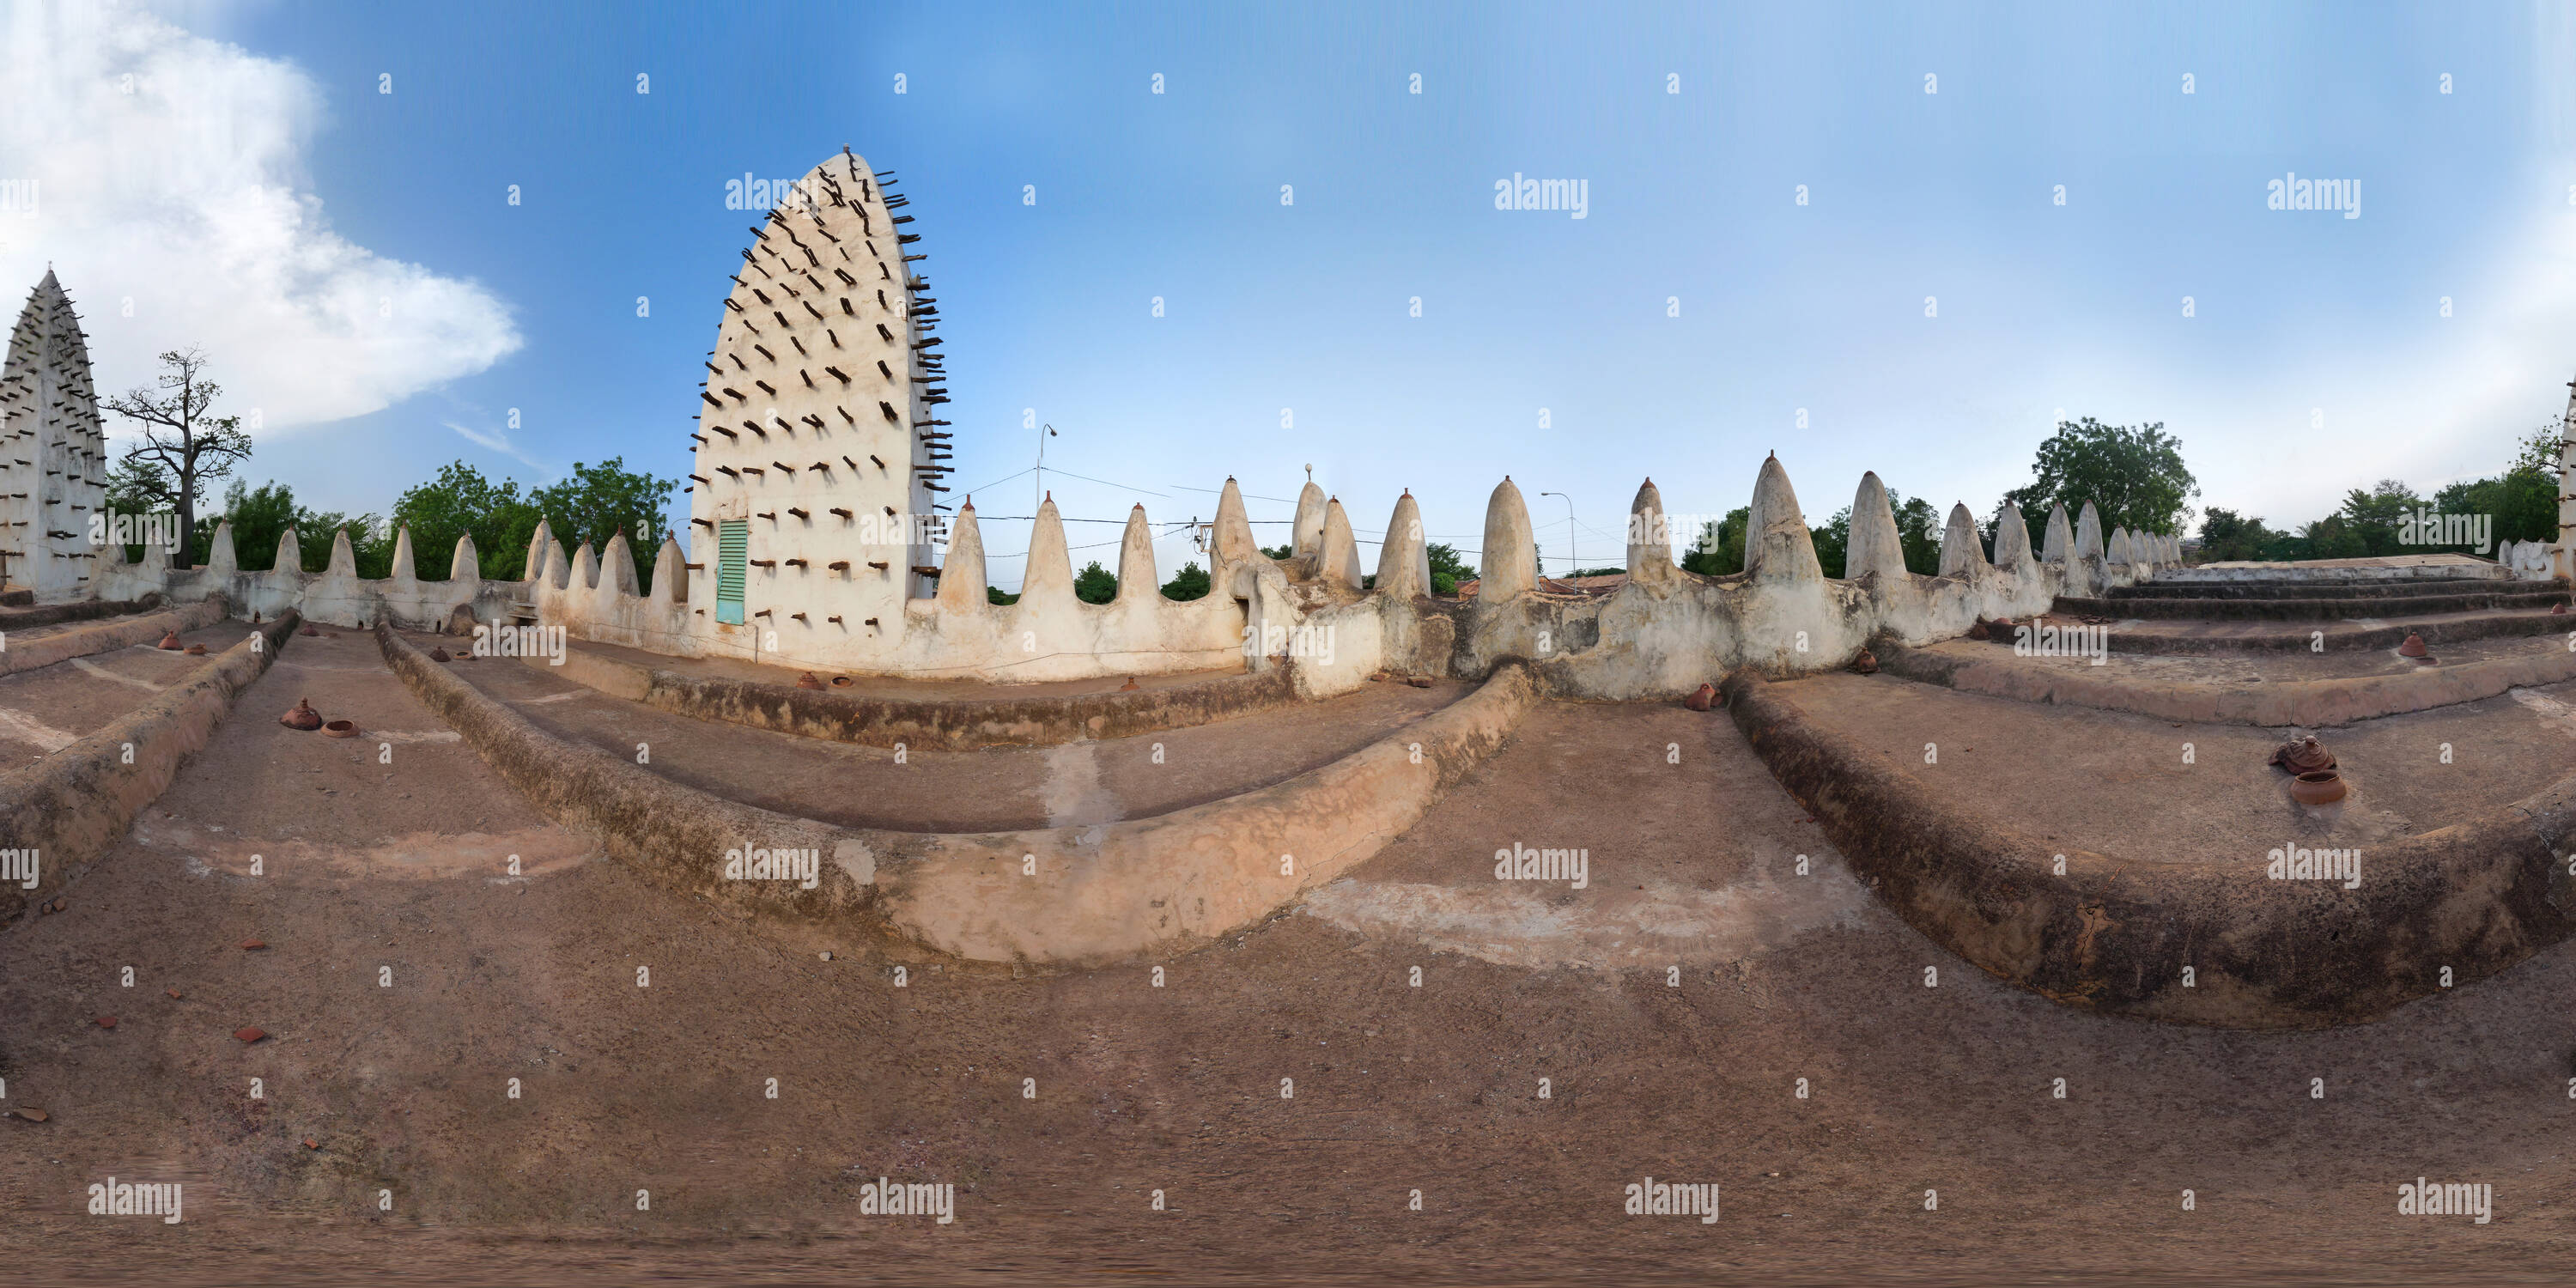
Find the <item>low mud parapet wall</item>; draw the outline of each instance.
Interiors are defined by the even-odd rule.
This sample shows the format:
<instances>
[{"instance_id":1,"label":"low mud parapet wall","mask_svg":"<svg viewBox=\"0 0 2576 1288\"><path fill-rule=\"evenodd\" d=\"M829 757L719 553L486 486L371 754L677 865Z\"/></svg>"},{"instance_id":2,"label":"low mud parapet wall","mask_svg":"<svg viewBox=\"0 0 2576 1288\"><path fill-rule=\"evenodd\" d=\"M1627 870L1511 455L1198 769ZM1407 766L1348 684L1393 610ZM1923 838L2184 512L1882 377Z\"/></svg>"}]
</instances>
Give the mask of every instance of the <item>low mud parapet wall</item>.
<instances>
[{"instance_id":1,"label":"low mud parapet wall","mask_svg":"<svg viewBox=\"0 0 2576 1288\"><path fill-rule=\"evenodd\" d=\"M2576 680L2576 652L2561 650L2381 675L2238 686L2154 681L2115 674L2089 666L2083 659L1980 659L1886 645L1878 653L1881 667L1894 676L1969 692L2035 703L2074 705L2135 713L2172 721L2243 724L2270 727L2323 727L2499 696L2512 688Z\"/></svg>"},{"instance_id":2,"label":"low mud parapet wall","mask_svg":"<svg viewBox=\"0 0 2576 1288\"><path fill-rule=\"evenodd\" d=\"M894 698L723 677L693 676L575 649L567 651L559 668L543 658L523 659L585 686L687 717L815 738L885 747L902 744L915 749L968 750L999 746L1048 746L1084 739L1107 739L1217 722L1289 705L1298 700L1293 663L1258 672L1125 692L950 700Z\"/></svg>"},{"instance_id":3,"label":"low mud parapet wall","mask_svg":"<svg viewBox=\"0 0 2576 1288\"><path fill-rule=\"evenodd\" d=\"M878 868L884 908L904 933L937 950L978 960L1029 960L1094 965L1186 948L1254 923L1307 889L1348 871L1420 820L1437 796L1500 746L1542 694L1526 664L1503 662L1475 693L1355 753L1273 786L1157 817L1086 827L908 838Z\"/></svg>"},{"instance_id":4,"label":"low mud parapet wall","mask_svg":"<svg viewBox=\"0 0 2576 1288\"><path fill-rule=\"evenodd\" d=\"M2209 655L2245 652L2339 652L2397 648L2411 634L2436 647L2491 638L2520 638L2576 631L2576 619L2542 611L2484 613L2438 617L2304 623L2236 623L2213 630L2198 622L2163 626L2125 622L2109 630L2106 642L2111 652L2164 655ZM2015 639L2012 629L1995 631L1992 642L2008 650Z\"/></svg>"},{"instance_id":5,"label":"low mud parapet wall","mask_svg":"<svg viewBox=\"0 0 2576 1288\"><path fill-rule=\"evenodd\" d=\"M2249 838L2245 863L2149 863L2066 848L1959 812L1941 793L1881 757L1813 724L1782 690L1746 673L1726 683L1732 717L1784 787L1811 810L1866 884L1916 929L1979 968L2065 1004L2114 1014L2227 1027L2310 1028L2367 1020L2444 987L2492 976L2576 932L2575 778L2483 817L2381 846L2364 846L2359 885L2269 878L2263 839Z\"/></svg>"},{"instance_id":6,"label":"low mud parapet wall","mask_svg":"<svg viewBox=\"0 0 2576 1288\"><path fill-rule=\"evenodd\" d=\"M610 856L666 886L742 904L777 904L802 913L820 914L864 906L870 899L876 859L867 838L848 830L735 802L663 778L599 749L557 738L437 664L381 621L374 628L381 653L397 677L488 764L553 820L599 839ZM727 851L815 849L818 885L809 891L794 881L728 879L725 870Z\"/></svg>"},{"instance_id":7,"label":"low mud parapet wall","mask_svg":"<svg viewBox=\"0 0 2576 1288\"><path fill-rule=\"evenodd\" d=\"M0 676L37 669L79 657L142 644L155 643L172 631L192 631L214 625L227 617L226 601L217 598L146 616L118 618L31 638L8 639L0 650Z\"/></svg>"},{"instance_id":8,"label":"low mud parapet wall","mask_svg":"<svg viewBox=\"0 0 2576 1288\"><path fill-rule=\"evenodd\" d=\"M2103 616L2119 620L2190 619L2244 621L2320 621L2500 610L2545 610L2570 598L2566 588L2508 589L2517 583L2499 581L2497 590L2424 595L2401 598L2348 598L2234 599L2161 597L2058 597L2050 611L2055 614Z\"/></svg>"},{"instance_id":9,"label":"low mud parapet wall","mask_svg":"<svg viewBox=\"0 0 2576 1288\"><path fill-rule=\"evenodd\" d=\"M201 665L189 678L105 727L28 766L0 777L0 848L38 851L40 879L32 890L14 881L0 886L0 921L14 920L33 903L43 901L116 844L138 814L162 794L188 759L203 748L240 693L261 676L284 646L297 620L292 613L276 622L249 629L254 634Z\"/></svg>"},{"instance_id":10,"label":"low mud parapet wall","mask_svg":"<svg viewBox=\"0 0 2576 1288\"><path fill-rule=\"evenodd\" d=\"M0 609L0 631L22 630L69 621L89 620L127 615L159 607L163 601L161 594L155 590L132 600L79 600L60 603Z\"/></svg>"},{"instance_id":11,"label":"low mud parapet wall","mask_svg":"<svg viewBox=\"0 0 2576 1288\"><path fill-rule=\"evenodd\" d=\"M379 644L398 677L494 768L554 819L600 838L611 856L674 888L741 900L763 900L813 914L864 906L891 931L939 951L974 961L1095 965L1180 950L1252 924L1314 885L1345 872L1419 820L1439 794L1501 745L1542 693L1525 663L1504 662L1477 692L1357 752L1269 787L1161 816L1086 826L981 834L932 834L839 828L732 802L649 773L605 752L559 739L437 665L392 631L379 627ZM824 855L824 889L801 893L775 882L725 881L718 874L726 847L814 846Z\"/></svg>"}]
</instances>

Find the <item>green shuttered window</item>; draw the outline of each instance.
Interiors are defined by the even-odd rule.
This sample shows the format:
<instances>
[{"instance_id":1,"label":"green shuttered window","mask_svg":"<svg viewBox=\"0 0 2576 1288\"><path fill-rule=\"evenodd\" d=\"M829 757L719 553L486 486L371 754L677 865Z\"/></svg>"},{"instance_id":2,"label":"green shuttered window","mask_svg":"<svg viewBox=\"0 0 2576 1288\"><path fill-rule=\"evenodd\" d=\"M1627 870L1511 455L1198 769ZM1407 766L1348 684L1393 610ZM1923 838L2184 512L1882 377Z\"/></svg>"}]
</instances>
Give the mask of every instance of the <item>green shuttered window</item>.
<instances>
[{"instance_id":1,"label":"green shuttered window","mask_svg":"<svg viewBox=\"0 0 2576 1288\"><path fill-rule=\"evenodd\" d=\"M747 552L747 520L726 520L720 522L716 596L717 622L725 624L744 624L744 593Z\"/></svg>"}]
</instances>

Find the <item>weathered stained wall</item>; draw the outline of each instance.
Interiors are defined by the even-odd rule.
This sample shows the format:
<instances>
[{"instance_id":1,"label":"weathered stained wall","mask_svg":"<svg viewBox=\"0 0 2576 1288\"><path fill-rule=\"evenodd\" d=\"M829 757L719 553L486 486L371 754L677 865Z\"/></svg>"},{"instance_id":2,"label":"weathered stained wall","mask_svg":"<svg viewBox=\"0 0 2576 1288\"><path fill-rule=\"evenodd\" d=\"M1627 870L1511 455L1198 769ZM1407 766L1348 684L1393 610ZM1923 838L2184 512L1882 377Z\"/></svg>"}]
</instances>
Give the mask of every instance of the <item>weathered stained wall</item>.
<instances>
[{"instance_id":1,"label":"weathered stained wall","mask_svg":"<svg viewBox=\"0 0 2576 1288\"><path fill-rule=\"evenodd\" d=\"M90 541L89 523L104 507L106 464L103 436L83 331L70 301L50 268L30 295L7 343L5 366L0 368L0 551L7 552L5 581L30 588L38 603L97 597L101 565L108 561Z\"/></svg>"},{"instance_id":2,"label":"weathered stained wall","mask_svg":"<svg viewBox=\"0 0 2576 1288\"><path fill-rule=\"evenodd\" d=\"M691 611L676 620L680 633L711 638L707 650L749 655L763 646L740 638L778 633L789 652L830 648L837 636L900 637L903 601L930 593L931 534L943 527L934 503L946 438L932 412L944 399L929 327L936 308L917 298L905 244L918 241L902 198L886 191L862 159L845 151L815 167L758 223L734 273L700 394L687 508L700 565L684 569ZM747 524L743 623L723 624L711 610L716 596L715 536L729 520Z\"/></svg>"},{"instance_id":3,"label":"weathered stained wall","mask_svg":"<svg viewBox=\"0 0 2576 1288\"><path fill-rule=\"evenodd\" d=\"M219 525L204 568L173 569L166 549L146 545L140 562L123 563L121 547L106 546L102 587L107 598L137 598L157 592L173 603L191 603L218 596L227 600L234 615L272 617L294 610L311 622L352 627L387 619L416 630L446 627L461 607L482 623L508 622L526 592L525 583L482 580L471 537L459 539L446 581L423 581L417 577L408 530L398 534L391 577L367 581L356 576L354 551L345 532L335 534L333 552L323 573L302 570L300 540L292 528L282 536L272 569L248 573L239 567L230 523Z\"/></svg>"},{"instance_id":4,"label":"weathered stained wall","mask_svg":"<svg viewBox=\"0 0 2576 1288\"><path fill-rule=\"evenodd\" d=\"M2005 511L1997 564L1968 536L1946 544L1943 576L1906 572L1884 486L1865 475L1855 499L1850 578L1822 576L1801 505L1776 458L1759 471L1745 573L1711 579L1675 567L1658 495L1649 481L1633 507L1629 581L1605 598L1539 590L1529 519L1518 488L1506 478L1489 499L1481 593L1467 601L1430 599L1419 511L1409 493L1397 502L1370 591L1356 587L1357 553L1338 503L1318 494L1310 510L1313 549L1280 561L1259 554L1235 481L1227 479L1211 535L1211 594L1191 602L1163 598L1144 511L1132 512L1122 547L1118 598L1100 606L1077 600L1063 526L1051 502L1041 506L1019 602L987 603L981 540L971 500L960 505L938 594L903 601L900 633L782 613L752 619L758 630L715 636L696 626L713 604L682 590L686 556L666 538L651 587L637 587L632 556L621 534L600 557L585 544L568 554L541 524L524 581L480 581L469 542L461 542L445 583L413 578L407 533L398 543L395 578L360 581L344 535L323 574L302 573L290 532L270 573L240 573L225 529L205 570L171 571L161 551L110 569L108 587L126 597L157 590L182 603L224 593L240 612L297 609L318 622L439 628L461 607L483 622L529 620L565 627L572 637L678 656L733 656L824 673L1026 682L1245 668L1256 672L1292 658L1297 693L1310 698L1351 691L1378 669L1482 679L1502 660L1525 659L1555 692L1602 701L1674 696L1740 667L1784 675L1844 667L1876 637L1916 645L1961 635L1980 617L2017 617L2163 573L2151 556L2172 553L2169 538L2114 531L2130 562L2111 560L2091 505L2073 522L2059 509L2047 525L2054 561L2031 552L2018 511ZM1963 508L1951 528L1974 534Z\"/></svg>"}]
</instances>

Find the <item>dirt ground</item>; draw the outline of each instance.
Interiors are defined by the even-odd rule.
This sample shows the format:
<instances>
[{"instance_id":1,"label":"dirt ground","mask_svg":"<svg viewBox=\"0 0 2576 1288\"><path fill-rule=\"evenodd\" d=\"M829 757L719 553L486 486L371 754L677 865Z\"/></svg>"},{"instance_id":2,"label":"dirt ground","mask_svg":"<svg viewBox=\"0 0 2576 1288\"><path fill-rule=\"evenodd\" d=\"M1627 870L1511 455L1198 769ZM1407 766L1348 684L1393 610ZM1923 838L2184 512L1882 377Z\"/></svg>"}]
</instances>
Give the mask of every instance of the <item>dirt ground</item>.
<instances>
[{"instance_id":1,"label":"dirt ground","mask_svg":"<svg viewBox=\"0 0 2576 1288\"><path fill-rule=\"evenodd\" d=\"M1820 725L1855 739L1926 782L1950 788L1960 808L2047 840L2130 859L2164 862L2264 862L2266 852L2292 836L2307 844L2364 845L2428 831L2501 808L2566 776L2576 749L2576 681L2317 731L2285 731L2230 724L2181 723L2085 707L2037 705L1878 675L1833 674L1788 682L1777 690L1809 711ZM2343 802L2313 809L2289 799L2289 775L2267 763L2274 749L2293 732L2314 732L2335 756L2350 793Z\"/></svg>"},{"instance_id":2,"label":"dirt ground","mask_svg":"<svg viewBox=\"0 0 2576 1288\"><path fill-rule=\"evenodd\" d=\"M209 628L180 634L183 650L163 650L154 645L140 645L72 659L35 669L0 676L0 773L31 763L121 718L173 683L181 683L208 658L184 653L184 645L203 644L211 656L246 640L248 626L221 622ZM68 629L58 626L13 635L22 645L42 631ZM85 620L72 627L96 626Z\"/></svg>"},{"instance_id":3,"label":"dirt ground","mask_svg":"<svg viewBox=\"0 0 2576 1288\"><path fill-rule=\"evenodd\" d=\"M2156 654L2118 651L2115 634L2099 668L2086 657L2017 657L2009 644L1959 639L1934 644L1923 651L1975 661L2048 668L2080 666L2118 680L2221 685L2248 685L2417 673L2430 667L2398 654L2396 647L2311 651L2305 648L2202 654ZM2538 636L2502 636L2447 642L2431 649L2438 667L2493 659L2570 654L2567 635L2550 634Z\"/></svg>"},{"instance_id":4,"label":"dirt ground","mask_svg":"<svg viewBox=\"0 0 2576 1288\"><path fill-rule=\"evenodd\" d=\"M1173 960L1084 973L894 967L885 946L812 928L743 921L647 885L536 815L416 704L355 633L296 641L120 848L69 889L71 909L0 932L0 1071L8 1107L43 1107L48 1121L0 1120L0 1247L25 1279L148 1277L165 1282L1119 1282L2247 1282L2563 1282L2576 1208L2575 951L2557 947L2496 979L2341 1031L2255 1034L2104 1020L1997 983L1941 952L1863 895L1719 712L1552 704L1379 858L1257 929ZM2159 826L2150 805L2229 797L2140 764L2118 780L2053 771L2116 754L2131 731L2077 729L2056 709L2038 742L1999 722L1955 762L1970 790L2134 803L2108 829ZM2419 1177L2493 1184L2494 1221L2398 1215L2396 1186ZM84 1216L87 1184L183 1181L185 1221ZM1623 1215L1623 1186L1649 1178L1722 1186L1720 1220ZM954 1183L955 1220L859 1215L860 1183ZM1495 880L1493 851L1523 845L1588 851L1586 885ZM1811 707L1869 729L1917 712L1858 701L1878 680L1820 681ZM299 694L370 735L332 742L273 723ZM2365 793L2397 777L2362 737Z\"/></svg>"}]
</instances>

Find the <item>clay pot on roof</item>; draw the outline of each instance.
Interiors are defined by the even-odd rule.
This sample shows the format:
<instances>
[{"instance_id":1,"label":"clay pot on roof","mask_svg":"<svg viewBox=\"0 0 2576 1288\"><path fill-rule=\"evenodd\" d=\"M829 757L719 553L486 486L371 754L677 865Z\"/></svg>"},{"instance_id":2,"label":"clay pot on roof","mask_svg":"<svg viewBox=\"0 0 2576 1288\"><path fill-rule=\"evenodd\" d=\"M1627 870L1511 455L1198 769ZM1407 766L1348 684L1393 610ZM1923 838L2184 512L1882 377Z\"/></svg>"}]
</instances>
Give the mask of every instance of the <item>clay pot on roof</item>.
<instances>
[{"instance_id":1,"label":"clay pot on roof","mask_svg":"<svg viewBox=\"0 0 2576 1288\"><path fill-rule=\"evenodd\" d=\"M2292 782L2290 789L2291 796L2303 805L2320 806L2344 799L2348 787L2335 770L2326 769L2299 774Z\"/></svg>"},{"instance_id":2,"label":"clay pot on roof","mask_svg":"<svg viewBox=\"0 0 2576 1288\"><path fill-rule=\"evenodd\" d=\"M2337 759L2314 736L2308 736L2286 742L2276 749L2269 762L2295 775L2337 768Z\"/></svg>"},{"instance_id":3,"label":"clay pot on roof","mask_svg":"<svg viewBox=\"0 0 2576 1288\"><path fill-rule=\"evenodd\" d=\"M323 723L322 717L309 704L308 700L299 697L298 705L280 718L280 723L290 728L302 731L311 731L320 728Z\"/></svg>"}]
</instances>

